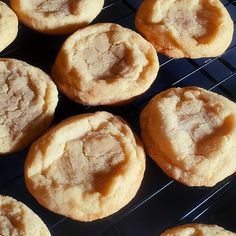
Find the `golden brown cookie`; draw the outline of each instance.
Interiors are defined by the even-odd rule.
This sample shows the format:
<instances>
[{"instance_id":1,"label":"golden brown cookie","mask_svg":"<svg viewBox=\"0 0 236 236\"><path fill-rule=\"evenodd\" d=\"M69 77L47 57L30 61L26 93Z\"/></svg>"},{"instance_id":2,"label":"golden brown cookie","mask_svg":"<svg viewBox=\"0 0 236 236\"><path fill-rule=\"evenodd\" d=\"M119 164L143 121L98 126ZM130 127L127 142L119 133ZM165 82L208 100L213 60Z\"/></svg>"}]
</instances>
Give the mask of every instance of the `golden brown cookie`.
<instances>
[{"instance_id":1,"label":"golden brown cookie","mask_svg":"<svg viewBox=\"0 0 236 236\"><path fill-rule=\"evenodd\" d=\"M25 163L25 179L27 188L40 204L52 211L80 221L90 221L102 218L114 213L124 206L134 197L140 186L143 176L145 168L145 156L142 145L138 139L133 134L129 127L118 117L106 112L98 112L80 115L68 119L51 129L32 145Z\"/></svg>"},{"instance_id":2,"label":"golden brown cookie","mask_svg":"<svg viewBox=\"0 0 236 236\"><path fill-rule=\"evenodd\" d=\"M0 235L3 236L49 236L51 235L47 227L39 217L30 209L24 204L10 197L6 196L1 196L0 194Z\"/></svg>"},{"instance_id":3,"label":"golden brown cookie","mask_svg":"<svg viewBox=\"0 0 236 236\"><path fill-rule=\"evenodd\" d=\"M41 135L44 130L46 130L52 120L55 108L58 100L57 95L58 93L56 87L48 75L41 70L26 63L15 59L0 59L0 154L3 154L17 151L22 149L28 145Z\"/></svg>"},{"instance_id":4,"label":"golden brown cookie","mask_svg":"<svg viewBox=\"0 0 236 236\"><path fill-rule=\"evenodd\" d=\"M0 52L13 42L17 35L18 29L18 21L17 17L13 11L4 3L1 0L0 2Z\"/></svg>"},{"instance_id":5,"label":"golden brown cookie","mask_svg":"<svg viewBox=\"0 0 236 236\"><path fill-rule=\"evenodd\" d=\"M43 33L52 34L69 34L74 32L79 28L87 25L99 14L102 9L105 0L10 0L11 6L16 13L19 18L24 24L33 29Z\"/></svg>"},{"instance_id":6,"label":"golden brown cookie","mask_svg":"<svg viewBox=\"0 0 236 236\"><path fill-rule=\"evenodd\" d=\"M216 225L196 224L185 224L187 225L178 226L167 230L160 235L161 236L236 236L236 234L226 230Z\"/></svg>"},{"instance_id":7,"label":"golden brown cookie","mask_svg":"<svg viewBox=\"0 0 236 236\"><path fill-rule=\"evenodd\" d=\"M74 100L80 103L90 105L104 105L125 103L137 96L145 92L156 78L159 67L158 59L154 47L138 34L131 30L120 26L116 24L106 23L100 23L79 30L67 39L60 51L53 68L52 76L61 91Z\"/></svg>"},{"instance_id":8,"label":"golden brown cookie","mask_svg":"<svg viewBox=\"0 0 236 236\"><path fill-rule=\"evenodd\" d=\"M163 170L166 174L180 182L190 186L212 186L232 174L236 171L236 104L224 97L197 87L186 87L184 88L172 88L155 96L144 109L141 114L141 134L148 153Z\"/></svg>"},{"instance_id":9,"label":"golden brown cookie","mask_svg":"<svg viewBox=\"0 0 236 236\"><path fill-rule=\"evenodd\" d=\"M135 23L138 31L142 33L145 38L152 43L158 52L163 53L171 57L178 58L185 57L190 58L213 57L220 55L227 49L230 44L232 39L234 26L229 14L223 5L219 0L144 0L137 13Z\"/></svg>"}]
</instances>

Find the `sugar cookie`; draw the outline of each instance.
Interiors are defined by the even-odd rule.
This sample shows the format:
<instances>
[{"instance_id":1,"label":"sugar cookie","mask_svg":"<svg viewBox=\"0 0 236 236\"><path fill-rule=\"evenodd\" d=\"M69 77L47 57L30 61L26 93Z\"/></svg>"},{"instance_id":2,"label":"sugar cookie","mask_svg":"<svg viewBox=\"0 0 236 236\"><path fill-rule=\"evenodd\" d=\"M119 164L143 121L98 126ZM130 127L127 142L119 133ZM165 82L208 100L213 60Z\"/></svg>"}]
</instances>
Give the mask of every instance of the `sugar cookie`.
<instances>
[{"instance_id":1,"label":"sugar cookie","mask_svg":"<svg viewBox=\"0 0 236 236\"><path fill-rule=\"evenodd\" d=\"M18 20L16 15L15 14L4 2L0 1L0 52L13 42L17 35L18 29Z\"/></svg>"},{"instance_id":2,"label":"sugar cookie","mask_svg":"<svg viewBox=\"0 0 236 236\"><path fill-rule=\"evenodd\" d=\"M49 76L41 70L26 63L15 59L0 59L0 154L10 153L21 150L32 142L41 135L44 130L49 126L52 120L55 108L58 100L57 95L57 90L55 85L51 80Z\"/></svg>"},{"instance_id":3,"label":"sugar cookie","mask_svg":"<svg viewBox=\"0 0 236 236\"><path fill-rule=\"evenodd\" d=\"M172 228L167 230L159 236L236 236L236 234L226 230L216 225L197 224L186 224L188 225L184 225Z\"/></svg>"},{"instance_id":4,"label":"sugar cookie","mask_svg":"<svg viewBox=\"0 0 236 236\"><path fill-rule=\"evenodd\" d=\"M33 29L43 33L54 34L69 34L74 32L79 28L87 25L99 14L102 9L105 0L10 0L11 6L16 13L19 18L24 24Z\"/></svg>"},{"instance_id":5,"label":"sugar cookie","mask_svg":"<svg viewBox=\"0 0 236 236\"><path fill-rule=\"evenodd\" d=\"M10 197L0 195L0 235L5 236L49 236L51 235L47 227L39 217L30 209L24 204Z\"/></svg>"},{"instance_id":6,"label":"sugar cookie","mask_svg":"<svg viewBox=\"0 0 236 236\"><path fill-rule=\"evenodd\" d=\"M223 4L218 0L144 0L136 15L136 28L142 33L144 37L152 43L158 52L163 53L171 57L178 58L185 57L190 58L213 57L221 55L226 50L230 44L233 36L234 24Z\"/></svg>"},{"instance_id":7,"label":"sugar cookie","mask_svg":"<svg viewBox=\"0 0 236 236\"><path fill-rule=\"evenodd\" d=\"M197 87L187 87L183 88L172 88L155 96L144 109L141 114L141 133L144 143L149 154L163 170L166 174L183 183L190 186L212 186L232 174L236 171L236 104L224 97Z\"/></svg>"},{"instance_id":8,"label":"sugar cookie","mask_svg":"<svg viewBox=\"0 0 236 236\"><path fill-rule=\"evenodd\" d=\"M154 47L137 33L129 29L120 26L116 24L106 23L100 23L79 30L67 39L60 51L53 68L52 73L52 77L62 92L72 99L80 103L90 105L106 105L126 103L133 99L137 96L145 92L156 78L159 67L158 59Z\"/></svg>"},{"instance_id":9,"label":"sugar cookie","mask_svg":"<svg viewBox=\"0 0 236 236\"><path fill-rule=\"evenodd\" d=\"M40 204L52 211L80 221L90 221L102 218L111 214L117 211L124 206L134 197L140 186L143 176L145 168L145 156L142 145L139 140L135 138L131 130L121 119L106 112L98 112L80 115L68 119L51 129L32 145L25 163L25 179L27 188Z\"/></svg>"}]
</instances>

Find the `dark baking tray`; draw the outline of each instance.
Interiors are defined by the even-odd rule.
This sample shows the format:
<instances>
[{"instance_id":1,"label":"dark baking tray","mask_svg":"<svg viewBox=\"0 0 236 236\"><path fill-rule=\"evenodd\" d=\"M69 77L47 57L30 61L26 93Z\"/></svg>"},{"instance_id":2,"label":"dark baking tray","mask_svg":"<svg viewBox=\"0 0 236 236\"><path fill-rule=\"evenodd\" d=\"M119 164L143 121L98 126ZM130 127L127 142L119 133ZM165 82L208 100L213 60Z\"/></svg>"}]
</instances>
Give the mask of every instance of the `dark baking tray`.
<instances>
[{"instance_id":1,"label":"dark baking tray","mask_svg":"<svg viewBox=\"0 0 236 236\"><path fill-rule=\"evenodd\" d=\"M147 156L147 165L144 180L136 197L125 207L115 214L102 220L89 223L77 222L51 212L40 206L26 190L23 177L23 167L28 148L20 152L0 158L0 193L14 197L23 202L35 211L47 225L53 235L58 236L96 235L121 236L129 235L144 236L159 235L166 228L185 223L196 222L216 224L236 232L236 176L232 176L221 182L212 188L190 188L176 182L166 176L151 159ZM159 54L159 58L161 66L157 79L149 90L145 94L129 105L118 107L85 107L75 103L61 94L55 116L54 124L73 115L100 110L105 110L121 116L139 133L139 114L144 105L157 93L171 86L182 86L195 85L214 91L236 101L236 34L234 34L233 42L226 52L219 58L191 60L187 59L171 59ZM66 37L42 35L20 24L17 38L12 45L2 52L0 56L20 59L39 67L49 73L58 51ZM134 30L134 20L136 11L142 0L105 0L105 5L103 10L94 22L115 22ZM229 11L234 22L236 21L236 0L221 0Z\"/></svg>"}]
</instances>

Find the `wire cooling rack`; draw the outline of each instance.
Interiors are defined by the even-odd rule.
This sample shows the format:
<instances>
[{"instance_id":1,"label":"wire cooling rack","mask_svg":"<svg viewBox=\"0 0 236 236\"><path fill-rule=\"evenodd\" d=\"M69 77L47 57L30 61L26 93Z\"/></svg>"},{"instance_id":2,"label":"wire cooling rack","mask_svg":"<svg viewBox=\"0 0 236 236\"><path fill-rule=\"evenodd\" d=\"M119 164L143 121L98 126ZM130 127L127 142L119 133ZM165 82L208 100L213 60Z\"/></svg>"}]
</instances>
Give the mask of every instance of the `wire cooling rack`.
<instances>
[{"instance_id":1,"label":"wire cooling rack","mask_svg":"<svg viewBox=\"0 0 236 236\"><path fill-rule=\"evenodd\" d=\"M158 235L167 228L181 224L195 222L217 224L223 227L236 232L236 176L232 176L221 182L212 188L190 188L178 183L167 177L151 159L147 156L147 166L143 182L137 196L125 207L115 214L102 220L89 223L78 222L50 212L39 205L27 191L24 184L23 173L23 167L28 148L20 152L0 158L0 194L9 195L23 202L39 215L47 225L53 235L58 236L96 235L109 236L126 236L130 235L141 236ZM159 54L160 70L156 80L150 89L146 93L131 104L120 107L84 107L71 101L61 94L54 121L56 123L72 115L99 110L106 110L122 117L139 133L139 114L144 105L155 95L161 91L173 86L198 86L216 92L236 102L236 34L234 34L232 44L222 56L210 59L200 59L196 60L186 59L172 59ZM22 25L19 25L19 33L14 43L1 53L0 57L9 57L23 60L44 70L49 73L58 51L66 37L47 36L36 32ZM136 11L142 0L105 0L105 5L101 13L94 22L114 22L134 30L134 20ZM222 0L235 24L236 18L236 0Z\"/></svg>"}]
</instances>

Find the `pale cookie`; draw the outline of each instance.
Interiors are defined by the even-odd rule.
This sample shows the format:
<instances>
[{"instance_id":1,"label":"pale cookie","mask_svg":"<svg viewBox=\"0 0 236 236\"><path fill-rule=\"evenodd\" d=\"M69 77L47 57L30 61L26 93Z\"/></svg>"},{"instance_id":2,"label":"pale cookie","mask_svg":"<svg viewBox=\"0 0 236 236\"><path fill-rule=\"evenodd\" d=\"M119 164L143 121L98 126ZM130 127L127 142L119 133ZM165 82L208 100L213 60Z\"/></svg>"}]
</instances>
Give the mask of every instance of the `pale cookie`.
<instances>
[{"instance_id":1,"label":"pale cookie","mask_svg":"<svg viewBox=\"0 0 236 236\"><path fill-rule=\"evenodd\" d=\"M236 104L224 97L197 87L187 87L183 88L173 88L163 92L155 96L144 109L141 114L141 134L148 153L153 158L166 174L180 182L190 186L212 186L232 174L236 171Z\"/></svg>"},{"instance_id":2,"label":"pale cookie","mask_svg":"<svg viewBox=\"0 0 236 236\"><path fill-rule=\"evenodd\" d=\"M25 180L27 188L40 204L52 211L80 221L90 221L102 218L114 213L124 206L134 197L140 186L143 176L145 168L145 154L141 143L133 134L129 127L118 117L106 112L98 112L80 115L68 119L51 129L32 145L25 163Z\"/></svg>"},{"instance_id":3,"label":"pale cookie","mask_svg":"<svg viewBox=\"0 0 236 236\"><path fill-rule=\"evenodd\" d=\"M158 59L154 47L137 33L129 29L120 26L116 24L106 23L93 25L79 30L67 39L60 51L53 68L52 76L61 91L69 97L79 103L90 105L102 105L126 103L135 97L145 92L156 78L159 67Z\"/></svg>"},{"instance_id":4,"label":"pale cookie","mask_svg":"<svg viewBox=\"0 0 236 236\"><path fill-rule=\"evenodd\" d=\"M236 236L236 234L226 230L223 228L216 225L196 224L185 224L187 225L178 226L167 230L160 235L161 236Z\"/></svg>"},{"instance_id":5,"label":"pale cookie","mask_svg":"<svg viewBox=\"0 0 236 236\"><path fill-rule=\"evenodd\" d=\"M144 0L136 15L136 28L142 33L146 39L152 43L158 52L163 53L171 57L178 58L185 57L190 58L213 57L220 55L225 52L232 40L234 26L229 14L223 5L219 0Z\"/></svg>"},{"instance_id":6,"label":"pale cookie","mask_svg":"<svg viewBox=\"0 0 236 236\"><path fill-rule=\"evenodd\" d=\"M1 1L0 2L0 52L13 42L17 35L18 31L18 20L16 15L15 14L6 4Z\"/></svg>"},{"instance_id":7,"label":"pale cookie","mask_svg":"<svg viewBox=\"0 0 236 236\"><path fill-rule=\"evenodd\" d=\"M46 130L52 120L55 108L57 104L57 95L58 93L56 87L48 75L41 70L26 63L15 59L0 59L0 154L3 154L17 151L22 149L28 145L41 135L44 130Z\"/></svg>"},{"instance_id":8,"label":"pale cookie","mask_svg":"<svg viewBox=\"0 0 236 236\"><path fill-rule=\"evenodd\" d=\"M57 35L58 34L69 34L74 32L79 28L88 25L99 14L102 9L105 0L10 0L11 6L16 13L19 18L24 24L33 29L40 32L44 33Z\"/></svg>"},{"instance_id":9,"label":"pale cookie","mask_svg":"<svg viewBox=\"0 0 236 236\"><path fill-rule=\"evenodd\" d=\"M47 227L39 217L30 209L24 204L10 197L6 196L1 196L0 194L0 235L3 236L49 236L51 235Z\"/></svg>"}]
</instances>

